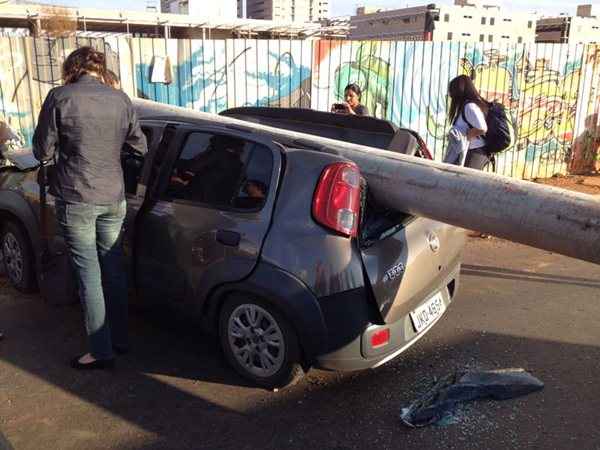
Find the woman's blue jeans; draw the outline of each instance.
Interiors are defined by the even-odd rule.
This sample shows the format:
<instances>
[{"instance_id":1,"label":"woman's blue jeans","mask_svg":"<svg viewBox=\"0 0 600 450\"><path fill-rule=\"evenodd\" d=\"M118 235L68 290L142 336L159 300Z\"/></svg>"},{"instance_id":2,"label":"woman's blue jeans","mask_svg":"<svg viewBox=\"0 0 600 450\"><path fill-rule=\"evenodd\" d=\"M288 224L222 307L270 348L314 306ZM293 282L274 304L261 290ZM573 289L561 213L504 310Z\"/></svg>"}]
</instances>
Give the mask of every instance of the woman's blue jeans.
<instances>
[{"instance_id":1,"label":"woman's blue jeans","mask_svg":"<svg viewBox=\"0 0 600 450\"><path fill-rule=\"evenodd\" d=\"M109 359L114 357L113 346L124 348L128 348L128 325L127 276L124 268L122 246L122 227L126 212L126 200L110 205L98 205L68 202L56 199L55 204L57 220L65 240L78 285L85 318L85 324L92 356L97 359Z\"/></svg>"}]
</instances>

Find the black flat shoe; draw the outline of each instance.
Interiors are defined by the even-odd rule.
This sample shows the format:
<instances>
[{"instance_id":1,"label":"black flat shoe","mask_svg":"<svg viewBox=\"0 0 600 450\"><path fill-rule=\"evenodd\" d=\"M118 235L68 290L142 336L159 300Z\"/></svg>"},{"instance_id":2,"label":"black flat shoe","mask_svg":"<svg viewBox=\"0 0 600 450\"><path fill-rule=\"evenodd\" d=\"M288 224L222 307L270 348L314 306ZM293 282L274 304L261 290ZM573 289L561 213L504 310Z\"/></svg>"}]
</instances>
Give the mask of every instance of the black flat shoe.
<instances>
[{"instance_id":1,"label":"black flat shoe","mask_svg":"<svg viewBox=\"0 0 600 450\"><path fill-rule=\"evenodd\" d=\"M78 360L84 355L80 355L71 361L71 367L78 370L96 370L94 369L103 370L109 370L114 368L115 362L114 358L112 359L100 360L96 360L90 363L82 363Z\"/></svg>"}]
</instances>

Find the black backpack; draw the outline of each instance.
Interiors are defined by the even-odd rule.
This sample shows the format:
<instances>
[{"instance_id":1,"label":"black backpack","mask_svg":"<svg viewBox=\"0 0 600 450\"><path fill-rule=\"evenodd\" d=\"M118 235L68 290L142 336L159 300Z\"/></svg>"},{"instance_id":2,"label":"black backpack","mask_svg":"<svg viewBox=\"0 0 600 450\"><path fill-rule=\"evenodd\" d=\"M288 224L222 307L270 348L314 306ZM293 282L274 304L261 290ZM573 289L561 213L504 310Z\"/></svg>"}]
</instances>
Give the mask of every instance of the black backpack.
<instances>
[{"instance_id":1,"label":"black backpack","mask_svg":"<svg viewBox=\"0 0 600 450\"><path fill-rule=\"evenodd\" d=\"M508 148L511 144L511 136L509 124L509 120L504 107L502 104L495 102L489 102L489 110L486 119L488 129L485 135L486 149L489 154L494 154L502 151ZM462 115L462 119L468 124L470 128L475 128L467 121L463 108Z\"/></svg>"}]
</instances>

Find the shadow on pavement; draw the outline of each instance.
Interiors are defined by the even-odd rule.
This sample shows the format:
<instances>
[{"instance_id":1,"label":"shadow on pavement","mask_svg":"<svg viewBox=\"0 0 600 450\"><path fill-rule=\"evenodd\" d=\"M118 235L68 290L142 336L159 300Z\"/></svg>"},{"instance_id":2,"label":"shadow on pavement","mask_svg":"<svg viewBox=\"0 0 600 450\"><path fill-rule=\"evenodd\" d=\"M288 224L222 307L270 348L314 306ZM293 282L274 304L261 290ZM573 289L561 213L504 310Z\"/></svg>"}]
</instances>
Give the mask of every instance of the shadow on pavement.
<instances>
[{"instance_id":1,"label":"shadow on pavement","mask_svg":"<svg viewBox=\"0 0 600 450\"><path fill-rule=\"evenodd\" d=\"M600 282L596 279L591 279L568 276L563 276L555 274L539 273L538 272L513 270L504 268L464 264L462 265L461 274L502 279L548 283L586 287L600 288Z\"/></svg>"},{"instance_id":2,"label":"shadow on pavement","mask_svg":"<svg viewBox=\"0 0 600 450\"><path fill-rule=\"evenodd\" d=\"M222 360L215 341L172 324L164 328L136 314L132 319L134 353L120 359L116 372L77 373L67 366L68 359L83 349L83 328L78 308L49 308L34 295L2 306L2 325L8 337L0 346L0 368L0 386L6 386L5 396L17 399L20 409L0 405L1 427L17 448L53 448L192 449L297 448L342 449L361 448L466 448L458 444L469 434L470 448L514 448L516 438L520 448L536 445L543 436L544 448L586 448L577 440L598 433L596 415L600 390L598 382L600 347L456 329L458 317L451 312L432 333L394 362L375 370L342 374L313 371L300 385L275 394L247 387ZM439 377L459 368L499 368L522 366L547 384L544 391L521 399L476 405L471 417L446 428L409 430L401 425L398 412ZM28 373L38 379L24 381Z\"/></svg>"}]
</instances>

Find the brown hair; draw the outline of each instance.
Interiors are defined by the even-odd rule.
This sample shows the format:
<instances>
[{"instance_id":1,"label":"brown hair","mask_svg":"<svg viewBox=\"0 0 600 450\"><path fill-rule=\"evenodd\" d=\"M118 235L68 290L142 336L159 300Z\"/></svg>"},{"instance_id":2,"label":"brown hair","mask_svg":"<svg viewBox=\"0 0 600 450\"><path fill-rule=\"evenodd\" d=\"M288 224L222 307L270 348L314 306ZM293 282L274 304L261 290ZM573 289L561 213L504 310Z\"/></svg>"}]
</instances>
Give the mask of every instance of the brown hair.
<instances>
[{"instance_id":1,"label":"brown hair","mask_svg":"<svg viewBox=\"0 0 600 450\"><path fill-rule=\"evenodd\" d=\"M118 76L111 70L107 69L104 74L104 80L105 84L114 88L117 89L119 88L119 84L120 82Z\"/></svg>"},{"instance_id":2,"label":"brown hair","mask_svg":"<svg viewBox=\"0 0 600 450\"><path fill-rule=\"evenodd\" d=\"M73 83L79 80L80 77L85 74L96 73L103 79L105 78L106 70L106 59L104 53L87 46L79 48L71 53L66 59L63 64L63 79L65 84Z\"/></svg>"},{"instance_id":3,"label":"brown hair","mask_svg":"<svg viewBox=\"0 0 600 450\"><path fill-rule=\"evenodd\" d=\"M488 104L479 93L471 78L466 75L461 75L452 79L449 85L449 94L451 101L449 116L451 122L454 122L458 115L462 113L466 104L471 103L475 103L486 115L489 109Z\"/></svg>"}]
</instances>

